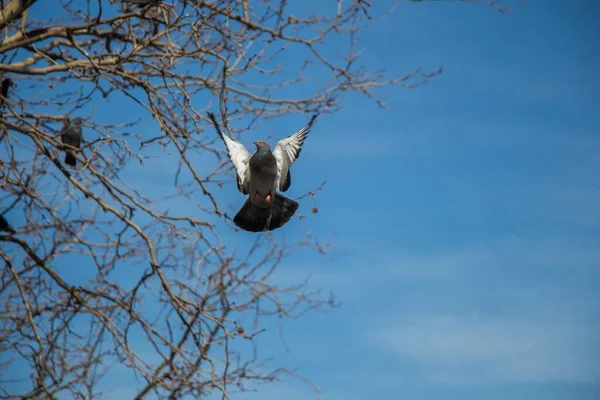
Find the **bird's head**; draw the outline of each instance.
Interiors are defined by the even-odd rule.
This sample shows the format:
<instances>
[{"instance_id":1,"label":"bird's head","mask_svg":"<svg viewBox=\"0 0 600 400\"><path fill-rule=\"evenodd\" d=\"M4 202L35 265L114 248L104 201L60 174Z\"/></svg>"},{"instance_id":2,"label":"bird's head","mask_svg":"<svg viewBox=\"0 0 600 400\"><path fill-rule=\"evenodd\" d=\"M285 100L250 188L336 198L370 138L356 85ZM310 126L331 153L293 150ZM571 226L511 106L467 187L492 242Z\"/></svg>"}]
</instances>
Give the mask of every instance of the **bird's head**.
<instances>
[{"instance_id":1,"label":"bird's head","mask_svg":"<svg viewBox=\"0 0 600 400\"><path fill-rule=\"evenodd\" d=\"M254 143L257 149L257 151L270 150L270 147L265 140L261 139L260 140L254 141Z\"/></svg>"},{"instance_id":2,"label":"bird's head","mask_svg":"<svg viewBox=\"0 0 600 400\"><path fill-rule=\"evenodd\" d=\"M69 126L81 126L83 123L83 118L79 117L71 118L70 116L66 116L64 120L63 118L63 128L65 128Z\"/></svg>"}]
</instances>

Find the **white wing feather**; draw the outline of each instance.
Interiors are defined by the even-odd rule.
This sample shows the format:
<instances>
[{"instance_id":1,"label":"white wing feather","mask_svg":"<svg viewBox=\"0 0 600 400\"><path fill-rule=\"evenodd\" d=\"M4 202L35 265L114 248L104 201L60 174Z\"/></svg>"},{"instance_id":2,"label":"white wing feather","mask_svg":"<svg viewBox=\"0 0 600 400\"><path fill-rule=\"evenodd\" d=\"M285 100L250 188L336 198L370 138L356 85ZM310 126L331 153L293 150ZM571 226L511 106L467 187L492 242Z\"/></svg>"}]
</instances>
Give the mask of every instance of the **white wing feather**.
<instances>
[{"instance_id":1,"label":"white wing feather","mask_svg":"<svg viewBox=\"0 0 600 400\"><path fill-rule=\"evenodd\" d=\"M244 194L248 194L246 185L248 178L247 174L248 170L248 163L251 156L250 154L244 145L232 139L223 133L219 127L213 114L212 113L208 113L219 135L225 144L227 149L228 156L236 170L238 190Z\"/></svg>"},{"instance_id":2,"label":"white wing feather","mask_svg":"<svg viewBox=\"0 0 600 400\"><path fill-rule=\"evenodd\" d=\"M289 187L288 173L290 168L293 163L299 156L304 142L311 129L313 122L319 116L316 113L311 119L307 125L297 132L279 141L275 147L273 154L277 161L277 169L276 188L282 191L286 191Z\"/></svg>"}]
</instances>

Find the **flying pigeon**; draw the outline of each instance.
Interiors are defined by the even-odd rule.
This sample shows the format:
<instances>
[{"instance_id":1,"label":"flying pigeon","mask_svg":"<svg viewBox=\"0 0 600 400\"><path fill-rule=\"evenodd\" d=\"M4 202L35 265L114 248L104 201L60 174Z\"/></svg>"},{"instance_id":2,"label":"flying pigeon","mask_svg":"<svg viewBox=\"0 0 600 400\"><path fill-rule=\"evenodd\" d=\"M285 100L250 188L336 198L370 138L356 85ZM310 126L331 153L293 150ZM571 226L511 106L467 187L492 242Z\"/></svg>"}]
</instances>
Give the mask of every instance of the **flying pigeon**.
<instances>
[{"instance_id":1,"label":"flying pigeon","mask_svg":"<svg viewBox=\"0 0 600 400\"><path fill-rule=\"evenodd\" d=\"M79 117L65 121L61 135L62 141L63 143L74 147L79 149L82 141L83 135L82 127L83 119ZM76 166L77 160L72 150L65 149L66 152L65 163L72 166Z\"/></svg>"},{"instance_id":2,"label":"flying pigeon","mask_svg":"<svg viewBox=\"0 0 600 400\"><path fill-rule=\"evenodd\" d=\"M273 152L264 140L255 141L256 152L251 156L245 146L223 134L219 127L214 115L209 111L208 115L226 146L228 155L236 170L238 190L249 197L232 221L241 229L252 232L270 231L281 227L289 221L299 207L298 203L276 192L278 190L283 192L287 191L291 183L290 167L300 154L304 142L311 129L313 123L319 114L315 114L307 124L297 132L279 141Z\"/></svg>"},{"instance_id":3,"label":"flying pigeon","mask_svg":"<svg viewBox=\"0 0 600 400\"><path fill-rule=\"evenodd\" d=\"M16 233L16 232L11 226L8 222L3 215L0 215L0 231L3 231L11 233Z\"/></svg>"}]
</instances>

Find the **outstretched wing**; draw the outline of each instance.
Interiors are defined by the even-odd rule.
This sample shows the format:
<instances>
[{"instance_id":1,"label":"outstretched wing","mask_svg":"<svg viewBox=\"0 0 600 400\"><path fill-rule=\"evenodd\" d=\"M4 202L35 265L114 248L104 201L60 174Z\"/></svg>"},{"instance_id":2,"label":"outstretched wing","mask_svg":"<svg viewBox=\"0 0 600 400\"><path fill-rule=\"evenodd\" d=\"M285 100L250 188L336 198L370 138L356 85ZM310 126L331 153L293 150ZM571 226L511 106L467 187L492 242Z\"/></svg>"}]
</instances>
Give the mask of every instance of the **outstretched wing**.
<instances>
[{"instance_id":1,"label":"outstretched wing","mask_svg":"<svg viewBox=\"0 0 600 400\"><path fill-rule=\"evenodd\" d=\"M317 112L311 119L301 130L279 141L275 147L273 154L277 161L277 171L276 186L280 191L285 192L289 188L291 183L290 168L292 164L299 156L304 142L311 129L313 123L319 114Z\"/></svg>"},{"instance_id":2,"label":"outstretched wing","mask_svg":"<svg viewBox=\"0 0 600 400\"><path fill-rule=\"evenodd\" d=\"M230 138L221 131L215 118L214 114L209 112L208 115L221 138L225 144L227 149L227 153L236 170L238 188L241 193L248 194L248 189L246 184L247 180L248 163L251 156L245 146L238 142Z\"/></svg>"}]
</instances>

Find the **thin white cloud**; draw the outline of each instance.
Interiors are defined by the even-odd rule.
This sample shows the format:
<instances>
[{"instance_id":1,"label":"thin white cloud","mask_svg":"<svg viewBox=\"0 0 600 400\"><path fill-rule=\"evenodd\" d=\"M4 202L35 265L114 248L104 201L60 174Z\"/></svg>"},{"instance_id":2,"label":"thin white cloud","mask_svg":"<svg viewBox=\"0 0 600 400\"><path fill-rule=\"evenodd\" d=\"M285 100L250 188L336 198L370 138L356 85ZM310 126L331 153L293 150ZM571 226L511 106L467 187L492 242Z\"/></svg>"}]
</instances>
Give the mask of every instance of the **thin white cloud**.
<instances>
[{"instance_id":1,"label":"thin white cloud","mask_svg":"<svg viewBox=\"0 0 600 400\"><path fill-rule=\"evenodd\" d=\"M600 321L594 322L600 311L600 300L593 293L592 282L600 280L600 249L572 238L510 236L490 243L470 246L459 251L425 255L410 254L399 249L384 251L371 250L362 260L350 258L346 267L340 259L330 265L305 265L300 268L285 267L285 279L298 282L302 276L312 275L312 286L332 290L340 300L347 302L346 307L375 307L383 313L360 320L370 330L357 333L358 347L366 346L379 352L377 357L389 357L388 362L418 362L418 376L411 376L411 382L446 385L469 385L532 382L600 383Z\"/></svg>"},{"instance_id":2,"label":"thin white cloud","mask_svg":"<svg viewBox=\"0 0 600 400\"><path fill-rule=\"evenodd\" d=\"M380 250L371 252L364 258L360 259L353 258L346 263L341 260L332 261L310 265L287 266L278 270L272 282L283 286L290 285L296 285L304 280L308 280L310 287L333 291L343 301L351 300L364 296L372 296L372 291L379 287L392 285L396 282L410 280L441 280L468 274L472 269L489 262L490 254L475 251L469 252L459 252L434 256L419 256L397 251Z\"/></svg>"},{"instance_id":3,"label":"thin white cloud","mask_svg":"<svg viewBox=\"0 0 600 400\"><path fill-rule=\"evenodd\" d=\"M571 275L580 276L584 274L591 278L600 279L600 250L594 247L558 237L539 237L509 236L499 240L485 244L469 246L461 250L424 255L411 253L402 249L375 249L365 250L361 257L347 257L311 265L286 266L277 272L273 282L283 285L292 285L308 278L310 287L333 291L340 300L354 300L360 298L372 298L374 291L409 283L441 283L467 286L471 289L476 289L483 283L482 278L494 281L494 289L500 289L504 294L509 289L517 288L521 290L528 288L532 282L520 280L514 281L514 272L520 275L524 272L539 274L567 272ZM537 281L537 291L548 288Z\"/></svg>"},{"instance_id":4,"label":"thin white cloud","mask_svg":"<svg viewBox=\"0 0 600 400\"><path fill-rule=\"evenodd\" d=\"M418 361L427 375L427 380L433 383L456 385L527 382L569 382L599 383L600 377L600 330L598 326L592 326L565 324L560 321L551 322L499 317L429 315L421 317L397 318L381 329L369 332L369 343L376 343L378 349L391 355L406 357Z\"/></svg>"}]
</instances>

